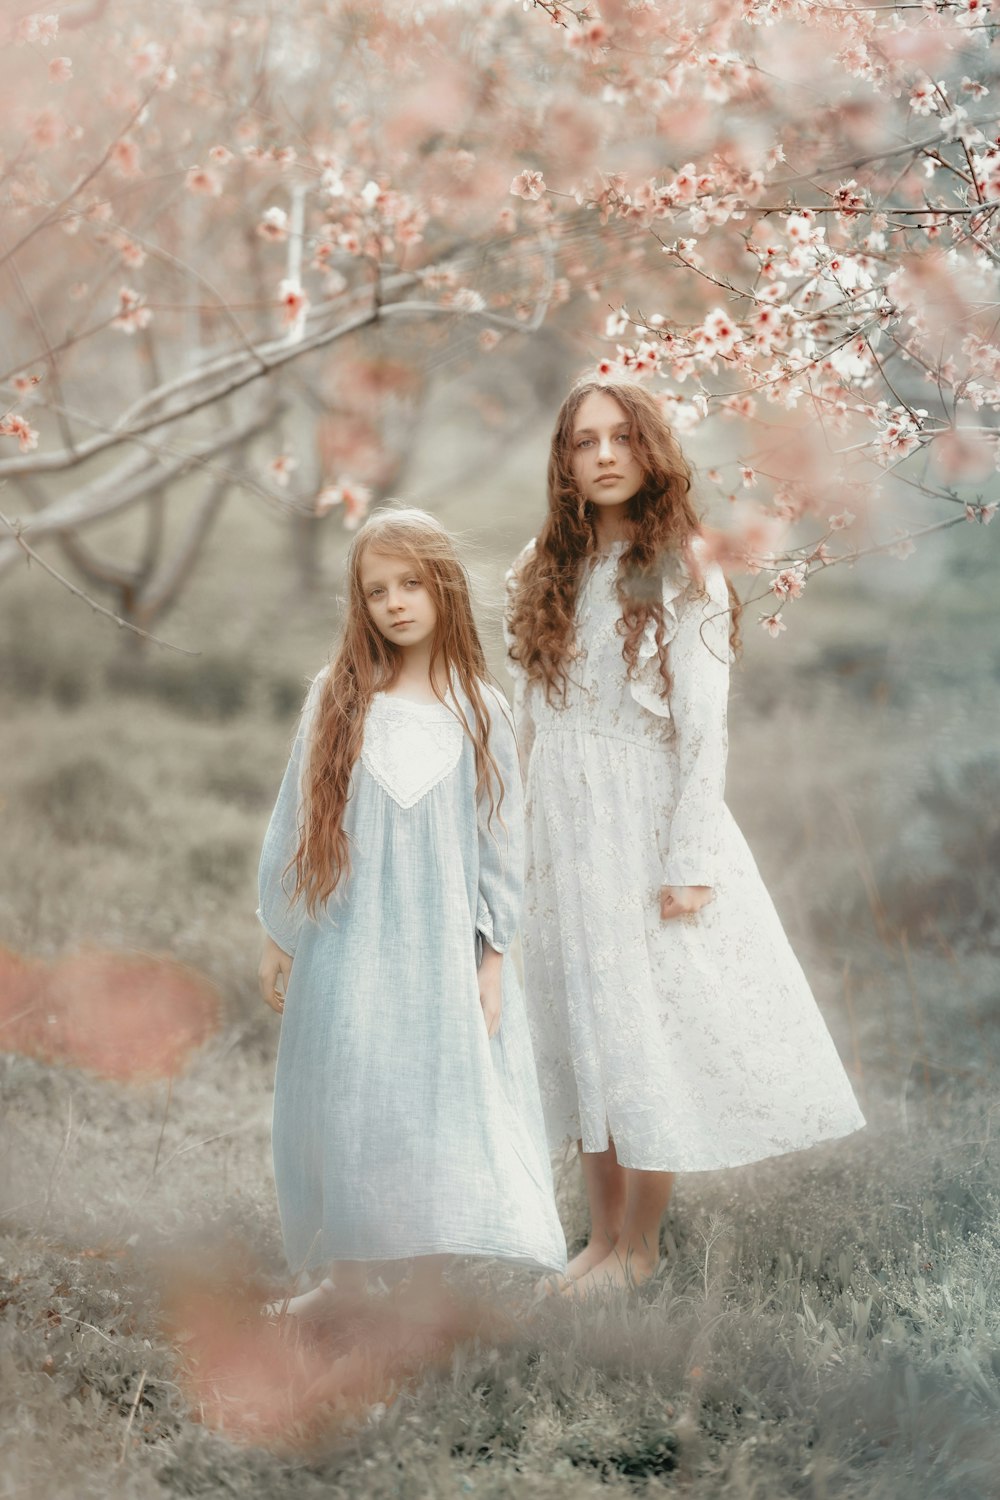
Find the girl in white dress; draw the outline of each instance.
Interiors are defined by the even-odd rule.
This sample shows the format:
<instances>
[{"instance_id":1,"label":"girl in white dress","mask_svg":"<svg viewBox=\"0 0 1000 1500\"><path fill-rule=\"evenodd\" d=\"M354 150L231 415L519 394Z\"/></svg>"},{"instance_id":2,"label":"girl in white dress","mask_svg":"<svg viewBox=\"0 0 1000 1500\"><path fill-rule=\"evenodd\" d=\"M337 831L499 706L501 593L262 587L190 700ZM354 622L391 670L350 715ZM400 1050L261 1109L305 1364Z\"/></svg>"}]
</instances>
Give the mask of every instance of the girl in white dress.
<instances>
[{"instance_id":1,"label":"girl in white dress","mask_svg":"<svg viewBox=\"0 0 1000 1500\"><path fill-rule=\"evenodd\" d=\"M522 993L506 953L516 933L522 890L522 802L514 734L506 701L486 682L487 668L472 615L467 580L451 540L432 516L398 508L375 515L356 536L348 559L349 593L340 649L311 687L260 859L260 919L267 935L260 970L261 996L282 1017L273 1114L274 1171L286 1255L293 1272L327 1273L317 1287L286 1304L293 1314L320 1312L330 1293L363 1291L366 1262L414 1259L414 1279L432 1289L448 1255L490 1256L561 1270L565 1261Z\"/></svg>"},{"instance_id":2,"label":"girl in white dress","mask_svg":"<svg viewBox=\"0 0 1000 1500\"><path fill-rule=\"evenodd\" d=\"M738 606L718 565L711 561L689 497L690 472L654 398L636 384L587 381L573 388L558 417L550 455L547 518L510 573L507 627L517 727L526 779L525 985L550 1145L577 1139L591 1213L591 1240L566 1273L577 1292L643 1281L658 1263L660 1225L676 1173L736 1166L847 1134L864 1123L839 1057L742 836L723 801L729 664Z\"/></svg>"}]
</instances>

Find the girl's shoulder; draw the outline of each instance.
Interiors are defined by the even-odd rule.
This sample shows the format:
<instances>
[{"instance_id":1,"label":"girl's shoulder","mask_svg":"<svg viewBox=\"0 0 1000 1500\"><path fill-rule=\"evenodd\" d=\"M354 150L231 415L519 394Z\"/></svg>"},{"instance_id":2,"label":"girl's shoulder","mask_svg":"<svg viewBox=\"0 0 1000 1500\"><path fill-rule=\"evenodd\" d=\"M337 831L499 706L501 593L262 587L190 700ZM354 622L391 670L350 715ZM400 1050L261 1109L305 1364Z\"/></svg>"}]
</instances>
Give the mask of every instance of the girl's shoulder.
<instances>
[{"instance_id":1,"label":"girl's shoulder","mask_svg":"<svg viewBox=\"0 0 1000 1500\"><path fill-rule=\"evenodd\" d=\"M728 601L728 587L723 570L716 558L714 549L705 535L700 532L694 535L688 545L686 557L679 554L673 554L673 570L676 581L691 598L708 598L714 601L724 598Z\"/></svg>"},{"instance_id":2,"label":"girl's shoulder","mask_svg":"<svg viewBox=\"0 0 1000 1500\"><path fill-rule=\"evenodd\" d=\"M324 686L329 676L330 667L328 662L316 674L309 683L299 717L298 734L307 738L313 729L317 716Z\"/></svg>"}]
</instances>

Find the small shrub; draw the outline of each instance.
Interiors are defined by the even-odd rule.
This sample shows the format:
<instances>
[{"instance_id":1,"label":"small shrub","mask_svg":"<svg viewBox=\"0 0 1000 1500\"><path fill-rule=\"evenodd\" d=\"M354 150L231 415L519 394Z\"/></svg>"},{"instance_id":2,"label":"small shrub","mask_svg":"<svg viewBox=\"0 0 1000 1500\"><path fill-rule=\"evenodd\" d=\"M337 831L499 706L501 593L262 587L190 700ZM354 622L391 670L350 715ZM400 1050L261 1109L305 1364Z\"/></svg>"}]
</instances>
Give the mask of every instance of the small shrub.
<instances>
[{"instance_id":1,"label":"small shrub","mask_svg":"<svg viewBox=\"0 0 1000 1500\"><path fill-rule=\"evenodd\" d=\"M194 884L210 887L219 892L234 893L247 885L250 876L249 861L250 851L245 843L231 839L219 839L197 845L190 850L187 857L187 868Z\"/></svg>"},{"instance_id":2,"label":"small shrub","mask_svg":"<svg viewBox=\"0 0 1000 1500\"><path fill-rule=\"evenodd\" d=\"M272 678L269 687L269 695L272 713L277 720L285 721L295 716L302 706L306 690L305 685L299 677L277 676Z\"/></svg>"},{"instance_id":3,"label":"small shrub","mask_svg":"<svg viewBox=\"0 0 1000 1500\"><path fill-rule=\"evenodd\" d=\"M221 801L249 811L266 810L272 803L275 792L273 782L257 772L245 767L221 765L209 771L203 782L204 790Z\"/></svg>"},{"instance_id":4,"label":"small shrub","mask_svg":"<svg viewBox=\"0 0 1000 1500\"><path fill-rule=\"evenodd\" d=\"M44 820L58 838L72 844L91 842L126 845L131 842L130 830L148 807L147 799L128 779L93 755L84 755L69 761L31 782L26 789L27 806Z\"/></svg>"},{"instance_id":5,"label":"small shrub","mask_svg":"<svg viewBox=\"0 0 1000 1500\"><path fill-rule=\"evenodd\" d=\"M244 711L248 702L253 679L253 668L243 658L205 655L194 659L122 658L110 665L107 671L107 682L112 691L123 694L153 698L190 717L211 720L229 720Z\"/></svg>"}]
</instances>

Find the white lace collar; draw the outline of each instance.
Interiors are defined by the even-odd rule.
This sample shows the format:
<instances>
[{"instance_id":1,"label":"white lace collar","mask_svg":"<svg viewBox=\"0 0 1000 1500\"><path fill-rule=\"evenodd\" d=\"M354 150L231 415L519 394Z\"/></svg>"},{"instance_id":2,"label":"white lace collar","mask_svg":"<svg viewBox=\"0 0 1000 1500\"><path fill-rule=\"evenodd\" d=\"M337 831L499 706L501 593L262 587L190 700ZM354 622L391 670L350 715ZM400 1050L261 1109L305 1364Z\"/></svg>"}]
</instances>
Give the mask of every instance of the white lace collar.
<instances>
[{"instance_id":1,"label":"white lace collar","mask_svg":"<svg viewBox=\"0 0 1000 1500\"><path fill-rule=\"evenodd\" d=\"M461 757L464 735L462 725L448 706L439 702L424 703L378 692L374 697L366 720L361 760L364 767L382 789L403 809L411 808L455 770Z\"/></svg>"}]
</instances>

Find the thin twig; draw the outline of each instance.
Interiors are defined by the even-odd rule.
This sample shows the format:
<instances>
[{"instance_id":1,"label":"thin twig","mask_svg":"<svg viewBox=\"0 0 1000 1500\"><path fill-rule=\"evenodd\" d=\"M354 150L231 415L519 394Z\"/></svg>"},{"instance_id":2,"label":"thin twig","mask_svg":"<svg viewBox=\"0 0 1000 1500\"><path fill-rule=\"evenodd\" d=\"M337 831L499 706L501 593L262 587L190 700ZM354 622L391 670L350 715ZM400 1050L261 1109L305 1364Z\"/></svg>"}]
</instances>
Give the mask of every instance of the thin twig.
<instances>
[{"instance_id":1,"label":"thin twig","mask_svg":"<svg viewBox=\"0 0 1000 1500\"><path fill-rule=\"evenodd\" d=\"M118 1463L123 1464L126 1454L129 1438L139 1403L141 1399L147 1376L147 1370L142 1370L135 1396L131 1405L120 1452Z\"/></svg>"},{"instance_id":2,"label":"thin twig","mask_svg":"<svg viewBox=\"0 0 1000 1500\"><path fill-rule=\"evenodd\" d=\"M169 642L133 624L99 603L48 563L22 537L20 523L13 522L0 510L0 520L8 529L13 539L25 554L30 562L34 562L72 594L84 602L94 611L112 620L119 626L152 643L187 656L196 657L202 653Z\"/></svg>"}]
</instances>

